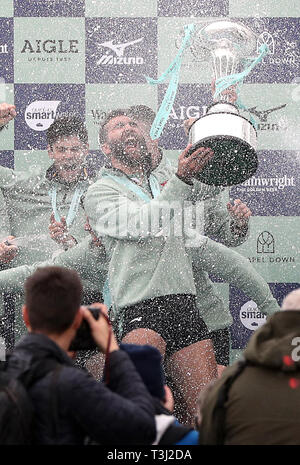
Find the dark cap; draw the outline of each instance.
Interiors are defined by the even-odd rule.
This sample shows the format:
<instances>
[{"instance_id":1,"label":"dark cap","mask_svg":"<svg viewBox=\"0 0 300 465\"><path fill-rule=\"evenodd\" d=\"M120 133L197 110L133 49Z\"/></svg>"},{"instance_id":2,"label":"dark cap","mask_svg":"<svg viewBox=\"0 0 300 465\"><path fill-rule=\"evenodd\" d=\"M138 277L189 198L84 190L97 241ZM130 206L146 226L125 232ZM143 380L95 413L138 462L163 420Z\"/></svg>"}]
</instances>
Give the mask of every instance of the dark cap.
<instances>
[{"instance_id":1,"label":"dark cap","mask_svg":"<svg viewBox=\"0 0 300 465\"><path fill-rule=\"evenodd\" d=\"M162 400L165 398L165 393L164 389L165 381L165 377L162 365L162 357L159 351L155 347L148 345L142 345L128 344L120 343L120 349L126 352L130 357L148 390L152 396L156 397Z\"/></svg>"}]
</instances>

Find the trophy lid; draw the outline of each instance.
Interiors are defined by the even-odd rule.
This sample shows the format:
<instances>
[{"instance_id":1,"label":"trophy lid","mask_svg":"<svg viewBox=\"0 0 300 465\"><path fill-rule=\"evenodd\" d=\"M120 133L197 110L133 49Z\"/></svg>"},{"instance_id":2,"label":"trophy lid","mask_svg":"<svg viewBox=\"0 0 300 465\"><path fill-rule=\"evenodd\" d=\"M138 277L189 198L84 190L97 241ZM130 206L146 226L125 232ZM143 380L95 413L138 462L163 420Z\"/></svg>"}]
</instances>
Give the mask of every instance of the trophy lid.
<instances>
[{"instance_id":1,"label":"trophy lid","mask_svg":"<svg viewBox=\"0 0 300 465\"><path fill-rule=\"evenodd\" d=\"M233 51L235 56L240 58L245 57L249 57L255 53L257 45L257 38L254 32L243 24L227 20L219 20L221 21L216 21L207 25L200 30L197 35L197 49L204 48L213 51L217 49L225 49Z\"/></svg>"}]
</instances>

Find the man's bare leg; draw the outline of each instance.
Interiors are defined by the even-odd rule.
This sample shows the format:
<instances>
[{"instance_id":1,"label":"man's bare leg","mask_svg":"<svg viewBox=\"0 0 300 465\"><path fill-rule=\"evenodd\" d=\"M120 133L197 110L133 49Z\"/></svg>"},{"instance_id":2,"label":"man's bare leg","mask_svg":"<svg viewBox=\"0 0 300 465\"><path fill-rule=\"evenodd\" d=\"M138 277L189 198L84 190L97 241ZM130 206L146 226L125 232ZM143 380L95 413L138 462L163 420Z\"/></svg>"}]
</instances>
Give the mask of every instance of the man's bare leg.
<instances>
[{"instance_id":1,"label":"man's bare leg","mask_svg":"<svg viewBox=\"0 0 300 465\"><path fill-rule=\"evenodd\" d=\"M160 352L163 358L165 355L166 343L162 337L157 333L150 329L144 328L140 328L130 331L122 340L123 343L128 343L140 345L150 345L156 347Z\"/></svg>"},{"instance_id":2,"label":"man's bare leg","mask_svg":"<svg viewBox=\"0 0 300 465\"><path fill-rule=\"evenodd\" d=\"M175 352L169 359L167 363L167 369L176 389L178 390L185 407L185 411L181 416L180 420L188 424L193 424L198 394L209 382L217 377L217 367L215 359L211 340L203 340ZM123 338L122 342L127 343L131 343L140 345L147 344L154 346L159 350L164 358L166 346L164 339L159 334L152 330L144 328L140 328L132 331Z\"/></svg>"}]
</instances>

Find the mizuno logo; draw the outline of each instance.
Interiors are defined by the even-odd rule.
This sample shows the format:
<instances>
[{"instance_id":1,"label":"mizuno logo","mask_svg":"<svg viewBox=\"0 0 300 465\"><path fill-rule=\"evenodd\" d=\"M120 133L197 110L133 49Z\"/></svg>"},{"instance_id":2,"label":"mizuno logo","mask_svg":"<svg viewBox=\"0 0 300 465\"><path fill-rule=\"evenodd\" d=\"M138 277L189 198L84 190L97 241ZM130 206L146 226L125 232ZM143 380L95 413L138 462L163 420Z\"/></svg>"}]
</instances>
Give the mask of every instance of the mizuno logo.
<instances>
[{"instance_id":1,"label":"mizuno logo","mask_svg":"<svg viewBox=\"0 0 300 465\"><path fill-rule=\"evenodd\" d=\"M144 62L143 58L141 57L130 57L123 56L125 57L119 57L112 55L102 55L98 61L97 60L97 65L112 65L116 64L121 65L126 64L124 65L137 64L143 64Z\"/></svg>"},{"instance_id":2,"label":"mizuno logo","mask_svg":"<svg viewBox=\"0 0 300 465\"><path fill-rule=\"evenodd\" d=\"M125 52L125 49L130 46L138 43L142 41L143 41L144 38L141 38L136 40L125 43L114 44L114 40L104 42L98 45L98 47L105 47L111 49L117 56L118 57L123 57Z\"/></svg>"},{"instance_id":3,"label":"mizuno logo","mask_svg":"<svg viewBox=\"0 0 300 465\"><path fill-rule=\"evenodd\" d=\"M139 318L136 318L130 321L129 324L135 322L135 321L139 321L139 323L142 319L142 317L137 317Z\"/></svg>"}]
</instances>

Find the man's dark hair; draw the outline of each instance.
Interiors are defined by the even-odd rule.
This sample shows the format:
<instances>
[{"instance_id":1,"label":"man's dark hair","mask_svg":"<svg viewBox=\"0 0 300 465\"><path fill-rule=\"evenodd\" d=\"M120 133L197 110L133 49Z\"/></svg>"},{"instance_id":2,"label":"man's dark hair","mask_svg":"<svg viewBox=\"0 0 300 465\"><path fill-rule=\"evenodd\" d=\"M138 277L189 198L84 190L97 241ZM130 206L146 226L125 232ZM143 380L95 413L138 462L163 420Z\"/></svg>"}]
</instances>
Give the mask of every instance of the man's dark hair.
<instances>
[{"instance_id":1,"label":"man's dark hair","mask_svg":"<svg viewBox=\"0 0 300 465\"><path fill-rule=\"evenodd\" d=\"M105 127L111 119L112 119L119 116L130 116L129 114L129 110L127 109L117 109L108 113L105 117L101 123L99 131L98 140L100 145L104 144L106 142L107 134Z\"/></svg>"},{"instance_id":2,"label":"man's dark hair","mask_svg":"<svg viewBox=\"0 0 300 465\"><path fill-rule=\"evenodd\" d=\"M144 121L150 125L152 125L153 122L156 116L156 115L155 111L151 108L145 105L134 105L129 108L129 116L131 116L136 120Z\"/></svg>"},{"instance_id":3,"label":"man's dark hair","mask_svg":"<svg viewBox=\"0 0 300 465\"><path fill-rule=\"evenodd\" d=\"M88 142L88 133L85 125L81 118L75 116L71 117L62 117L55 119L47 131L47 141L50 147L58 140L62 138L66 138L72 136L77 136L82 143L87 144Z\"/></svg>"},{"instance_id":4,"label":"man's dark hair","mask_svg":"<svg viewBox=\"0 0 300 465\"><path fill-rule=\"evenodd\" d=\"M39 268L25 281L25 303L27 307L30 325L33 331L38 330L47 334L60 334L70 327L80 306L82 297L82 284L77 271L61 267L51 266L47 267Z\"/></svg>"}]
</instances>

